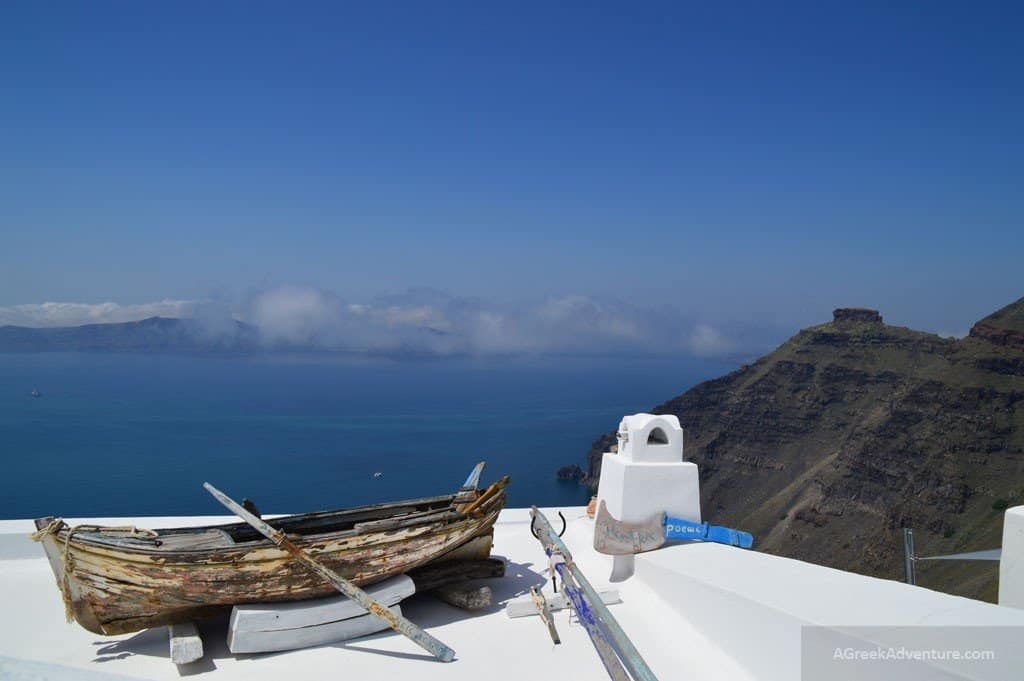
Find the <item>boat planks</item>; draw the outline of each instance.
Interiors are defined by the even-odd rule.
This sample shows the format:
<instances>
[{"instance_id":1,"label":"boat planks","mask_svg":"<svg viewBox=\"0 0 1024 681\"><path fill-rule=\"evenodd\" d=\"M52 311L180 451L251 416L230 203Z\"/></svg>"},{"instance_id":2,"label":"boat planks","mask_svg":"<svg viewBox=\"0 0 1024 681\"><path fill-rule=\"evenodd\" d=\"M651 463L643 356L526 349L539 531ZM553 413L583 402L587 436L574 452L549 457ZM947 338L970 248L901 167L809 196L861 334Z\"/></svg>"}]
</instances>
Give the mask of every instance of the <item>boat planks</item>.
<instances>
[{"instance_id":1,"label":"boat planks","mask_svg":"<svg viewBox=\"0 0 1024 681\"><path fill-rule=\"evenodd\" d=\"M46 553L75 620L90 632L109 635L122 634L156 626L187 622L225 612L235 604L284 602L334 595L333 586L292 559L288 553L267 540L236 541L246 536L238 526L156 531L155 537L115 536L92 528L75 529L64 526L47 533L53 518L44 518L36 521ZM269 521L285 531L315 530L312 534L289 534L290 539L319 562L357 585L371 584L435 561L447 560L448 553L490 533L505 500L504 480L473 513L445 513L443 518L423 511L447 505L453 509L462 496L437 497L336 512L334 518L345 518L344 529L332 529L328 512ZM392 509L403 509L394 515L420 514L420 521L376 531L356 530L354 523L385 519ZM225 538L221 545L211 540L210 529L223 529ZM194 535L197 543L188 548L181 548L180 535Z\"/></svg>"}]
</instances>

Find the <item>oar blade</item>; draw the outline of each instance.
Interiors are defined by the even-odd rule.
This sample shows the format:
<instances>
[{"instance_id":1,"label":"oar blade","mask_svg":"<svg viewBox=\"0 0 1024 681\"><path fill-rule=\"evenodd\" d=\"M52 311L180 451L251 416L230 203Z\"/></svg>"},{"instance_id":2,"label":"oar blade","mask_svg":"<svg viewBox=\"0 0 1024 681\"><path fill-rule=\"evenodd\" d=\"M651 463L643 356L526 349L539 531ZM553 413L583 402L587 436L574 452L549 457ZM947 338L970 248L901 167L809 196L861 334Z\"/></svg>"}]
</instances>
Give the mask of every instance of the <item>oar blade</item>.
<instances>
[{"instance_id":1,"label":"oar blade","mask_svg":"<svg viewBox=\"0 0 1024 681\"><path fill-rule=\"evenodd\" d=\"M463 490L473 490L477 489L481 475L486 465L486 461L480 461L473 469L468 476L462 487Z\"/></svg>"}]
</instances>

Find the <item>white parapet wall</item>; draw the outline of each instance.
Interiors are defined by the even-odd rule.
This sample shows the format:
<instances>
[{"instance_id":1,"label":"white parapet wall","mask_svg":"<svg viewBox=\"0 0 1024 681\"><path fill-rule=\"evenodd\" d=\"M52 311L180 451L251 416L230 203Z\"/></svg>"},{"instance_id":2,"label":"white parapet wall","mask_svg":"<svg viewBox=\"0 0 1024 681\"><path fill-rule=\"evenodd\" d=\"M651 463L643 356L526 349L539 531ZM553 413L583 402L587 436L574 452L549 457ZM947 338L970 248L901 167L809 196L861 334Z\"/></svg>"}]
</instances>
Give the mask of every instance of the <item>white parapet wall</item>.
<instances>
[{"instance_id":1,"label":"white parapet wall","mask_svg":"<svg viewBox=\"0 0 1024 681\"><path fill-rule=\"evenodd\" d=\"M1008 509L1005 513L1000 564L999 589L999 604L1004 606L1024 609L1024 506L1019 506Z\"/></svg>"},{"instance_id":2,"label":"white parapet wall","mask_svg":"<svg viewBox=\"0 0 1024 681\"><path fill-rule=\"evenodd\" d=\"M896 581L873 578L771 555L710 543L675 544L637 556L634 579L644 583L715 642L726 654L760 680L771 681L872 679L876 681L927 681L944 680L1003 681L1020 677L1024 659L1017 643L1024 632L1024 611L953 596ZM969 654L976 650L995 650L995 658L968 664L947 659L878 661L871 675L863 676L865 663L835 657L839 655L928 651L939 648Z\"/></svg>"}]
</instances>

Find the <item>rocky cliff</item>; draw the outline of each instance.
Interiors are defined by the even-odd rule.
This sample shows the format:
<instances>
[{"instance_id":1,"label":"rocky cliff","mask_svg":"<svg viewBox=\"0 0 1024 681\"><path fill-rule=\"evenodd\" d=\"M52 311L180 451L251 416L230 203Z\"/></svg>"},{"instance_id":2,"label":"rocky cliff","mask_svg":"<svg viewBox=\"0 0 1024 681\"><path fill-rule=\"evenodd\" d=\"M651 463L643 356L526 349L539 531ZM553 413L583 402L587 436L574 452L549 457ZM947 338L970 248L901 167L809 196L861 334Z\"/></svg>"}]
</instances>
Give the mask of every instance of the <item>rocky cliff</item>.
<instances>
[{"instance_id":1,"label":"rocky cliff","mask_svg":"<svg viewBox=\"0 0 1024 681\"><path fill-rule=\"evenodd\" d=\"M803 330L767 356L728 375L702 384L650 411L677 414L686 432L686 456L700 465L705 519L753 531L759 550L880 577L902 578L901 526L913 526L918 555L934 555L999 547L1004 508L1024 501L1024 298L976 323L969 336L960 341L884 324L877 311L858 309L836 310L833 322ZM971 597L996 599L998 563L940 561L918 564L918 580L921 585ZM602 453L615 445L614 431L596 440L588 458L587 482L596 486Z\"/></svg>"}]
</instances>

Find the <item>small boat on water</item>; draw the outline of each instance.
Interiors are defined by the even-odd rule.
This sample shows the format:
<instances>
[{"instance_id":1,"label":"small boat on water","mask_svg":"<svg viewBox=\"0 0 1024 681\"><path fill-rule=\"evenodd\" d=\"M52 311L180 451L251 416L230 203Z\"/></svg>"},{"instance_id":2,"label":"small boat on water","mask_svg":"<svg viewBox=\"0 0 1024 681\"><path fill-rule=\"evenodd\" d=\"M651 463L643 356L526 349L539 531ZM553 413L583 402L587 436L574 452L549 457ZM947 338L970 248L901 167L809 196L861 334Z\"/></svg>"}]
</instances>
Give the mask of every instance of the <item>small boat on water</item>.
<instances>
[{"instance_id":1,"label":"small boat on water","mask_svg":"<svg viewBox=\"0 0 1024 681\"><path fill-rule=\"evenodd\" d=\"M70 526L59 518L37 518L34 539L42 542L70 617L92 633L114 635L216 615L237 604L302 600L336 594L333 586L292 559L290 555L245 523L186 528L148 530L132 527ZM266 521L316 560L358 586L371 584L427 564L454 559L485 558L489 555L494 524L506 500L507 476L482 491L476 488L483 465L478 466L459 492L447 495L281 517Z\"/></svg>"}]
</instances>

